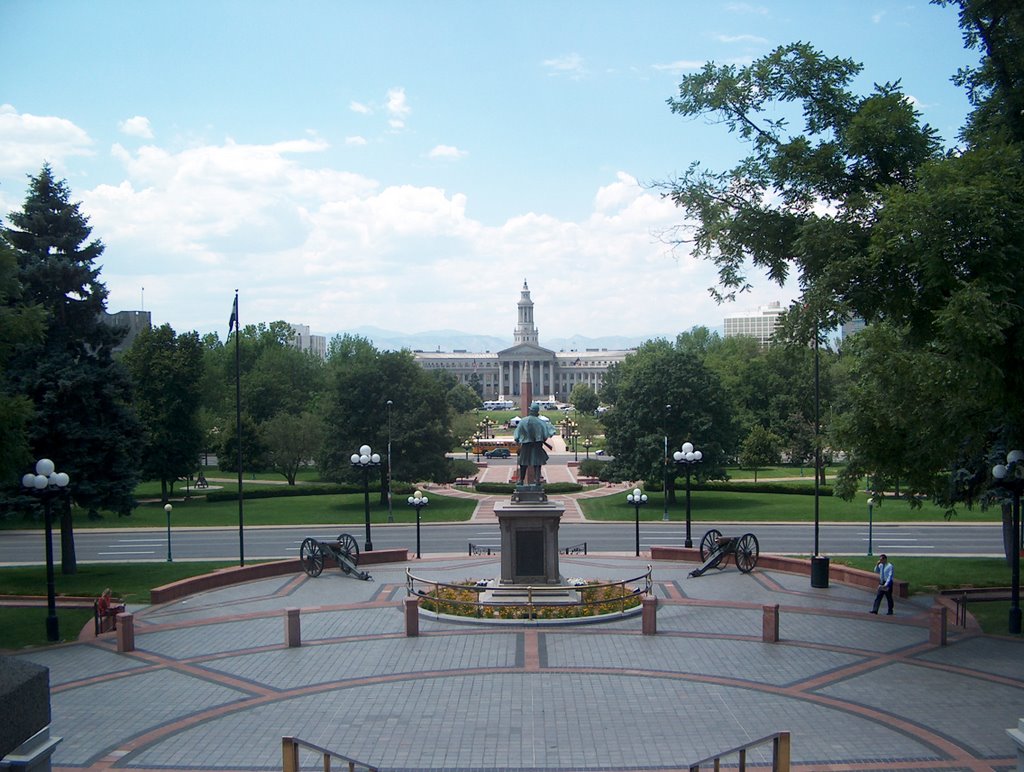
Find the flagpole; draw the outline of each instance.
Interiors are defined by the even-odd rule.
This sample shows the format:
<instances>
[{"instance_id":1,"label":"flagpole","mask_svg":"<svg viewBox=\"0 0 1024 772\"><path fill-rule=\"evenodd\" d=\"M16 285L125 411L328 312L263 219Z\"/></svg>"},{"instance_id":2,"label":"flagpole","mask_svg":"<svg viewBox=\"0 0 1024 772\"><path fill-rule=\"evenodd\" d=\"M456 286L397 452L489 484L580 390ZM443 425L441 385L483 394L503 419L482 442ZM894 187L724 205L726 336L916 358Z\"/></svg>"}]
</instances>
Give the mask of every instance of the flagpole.
<instances>
[{"instance_id":1,"label":"flagpole","mask_svg":"<svg viewBox=\"0 0 1024 772\"><path fill-rule=\"evenodd\" d=\"M234 321L235 335L236 402L236 430L237 452L238 493L239 543L240 566L244 566L243 505L243 469L241 409L240 374L240 327L238 315L238 292L236 288L232 317Z\"/></svg>"}]
</instances>

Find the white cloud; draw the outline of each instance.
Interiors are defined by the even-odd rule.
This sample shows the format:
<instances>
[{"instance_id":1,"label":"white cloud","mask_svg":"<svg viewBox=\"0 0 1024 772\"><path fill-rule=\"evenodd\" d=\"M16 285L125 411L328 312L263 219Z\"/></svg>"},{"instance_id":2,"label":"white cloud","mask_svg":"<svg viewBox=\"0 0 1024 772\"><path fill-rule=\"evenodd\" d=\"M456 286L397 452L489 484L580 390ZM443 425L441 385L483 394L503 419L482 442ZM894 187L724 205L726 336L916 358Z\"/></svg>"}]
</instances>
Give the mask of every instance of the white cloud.
<instances>
[{"instance_id":1,"label":"white cloud","mask_svg":"<svg viewBox=\"0 0 1024 772\"><path fill-rule=\"evenodd\" d=\"M390 117L389 122L390 127L396 130L404 128L406 119L411 112L411 108L408 104L406 94L404 88L400 87L395 87L388 90L387 94L386 109Z\"/></svg>"},{"instance_id":2,"label":"white cloud","mask_svg":"<svg viewBox=\"0 0 1024 772\"><path fill-rule=\"evenodd\" d=\"M428 157L434 159L456 159L464 157L468 155L468 151L461 150L454 146L441 144L436 146L429 151Z\"/></svg>"},{"instance_id":3,"label":"white cloud","mask_svg":"<svg viewBox=\"0 0 1024 772\"><path fill-rule=\"evenodd\" d=\"M769 42L766 38L759 36L750 34L728 35L721 34L715 37L720 42L729 44L736 43L741 43L761 45L765 45Z\"/></svg>"},{"instance_id":4,"label":"white cloud","mask_svg":"<svg viewBox=\"0 0 1024 772\"><path fill-rule=\"evenodd\" d=\"M352 100L349 105L349 109L353 112L360 114L368 115L373 113L372 107L363 103Z\"/></svg>"},{"instance_id":5,"label":"white cloud","mask_svg":"<svg viewBox=\"0 0 1024 772\"><path fill-rule=\"evenodd\" d=\"M468 216L471 200L463 193L429 185L397 184L384 187L373 179L332 167L324 140L305 137L261 145L226 142L173 150L150 143L134 150L115 144L110 155L119 163L120 175L89 189L73 188L98 237L104 240L103 279L109 286L111 310L138 308L141 285L146 287L146 306L157 323L168 322L177 330L223 331L234 288L240 288L244 323L282 319L309 324L315 331L329 333L366 324L413 332L428 329L466 329L511 338L521 278L529 278L542 335L602 334L671 335L699 323L717 328L726 310L715 305L705 289L716 281L713 265L690 258L685 245L675 251L658 237L680 221L672 201L642 187L631 173L621 171L594 192L589 215L568 221L543 212L514 212L496 225L485 224ZM761 293L742 298L743 308L791 296L760 281ZM464 152L438 145L436 158ZM643 277L643 303L630 289Z\"/></svg>"},{"instance_id":6,"label":"white cloud","mask_svg":"<svg viewBox=\"0 0 1024 772\"><path fill-rule=\"evenodd\" d=\"M880 11L873 14L871 18L873 23L877 24L881 23L886 13L885 11Z\"/></svg>"},{"instance_id":7,"label":"white cloud","mask_svg":"<svg viewBox=\"0 0 1024 772\"><path fill-rule=\"evenodd\" d=\"M767 7L763 6L756 6L752 4L743 2L733 2L725 4L725 10L734 13L759 15L766 16L769 12Z\"/></svg>"},{"instance_id":8,"label":"white cloud","mask_svg":"<svg viewBox=\"0 0 1024 772\"><path fill-rule=\"evenodd\" d=\"M152 139L154 135L148 118L141 116L135 116L126 120L119 122L118 127L122 133L131 136L147 139Z\"/></svg>"},{"instance_id":9,"label":"white cloud","mask_svg":"<svg viewBox=\"0 0 1024 772\"><path fill-rule=\"evenodd\" d=\"M573 53L543 61L543 66L551 70L553 74L567 74L576 77L582 77L586 72L583 59L578 53Z\"/></svg>"},{"instance_id":10,"label":"white cloud","mask_svg":"<svg viewBox=\"0 0 1024 772\"><path fill-rule=\"evenodd\" d=\"M347 145L362 146L367 144L367 140L363 137L358 135L351 136L347 136L345 139L345 144Z\"/></svg>"},{"instance_id":11,"label":"white cloud","mask_svg":"<svg viewBox=\"0 0 1024 772\"><path fill-rule=\"evenodd\" d=\"M703 60L679 60L669 63L652 65L652 68L656 70L676 74L688 71L695 71L701 69L707 62Z\"/></svg>"},{"instance_id":12,"label":"white cloud","mask_svg":"<svg viewBox=\"0 0 1024 772\"><path fill-rule=\"evenodd\" d=\"M90 156L94 154L92 140L85 131L69 120L52 116L38 116L27 113L20 113L11 104L1 104L0 109L0 173L5 174L29 171L36 172L47 162L52 163L59 172L67 159L76 156Z\"/></svg>"}]
</instances>

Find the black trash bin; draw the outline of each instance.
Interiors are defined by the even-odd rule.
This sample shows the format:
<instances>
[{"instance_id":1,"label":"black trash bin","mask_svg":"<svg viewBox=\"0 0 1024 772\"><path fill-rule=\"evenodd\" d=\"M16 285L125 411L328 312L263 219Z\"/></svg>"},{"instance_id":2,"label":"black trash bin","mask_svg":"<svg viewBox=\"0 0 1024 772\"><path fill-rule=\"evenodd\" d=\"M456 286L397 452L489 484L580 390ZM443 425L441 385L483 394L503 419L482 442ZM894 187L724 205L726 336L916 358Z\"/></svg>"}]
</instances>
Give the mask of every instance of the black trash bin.
<instances>
[{"instance_id":1,"label":"black trash bin","mask_svg":"<svg viewBox=\"0 0 1024 772\"><path fill-rule=\"evenodd\" d=\"M815 556L811 558L811 588L829 588L829 566L830 558L823 556Z\"/></svg>"}]
</instances>

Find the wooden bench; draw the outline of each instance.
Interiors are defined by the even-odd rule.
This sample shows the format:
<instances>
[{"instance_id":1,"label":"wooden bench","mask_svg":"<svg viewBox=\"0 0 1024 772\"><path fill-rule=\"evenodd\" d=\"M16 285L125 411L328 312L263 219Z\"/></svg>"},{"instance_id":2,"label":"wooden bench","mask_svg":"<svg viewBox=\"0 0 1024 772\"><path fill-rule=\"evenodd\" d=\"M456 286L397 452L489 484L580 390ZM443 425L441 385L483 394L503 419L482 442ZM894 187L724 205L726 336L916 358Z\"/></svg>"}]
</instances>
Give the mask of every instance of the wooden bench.
<instances>
[{"instance_id":1,"label":"wooden bench","mask_svg":"<svg viewBox=\"0 0 1024 772\"><path fill-rule=\"evenodd\" d=\"M593 485L600 484L601 480L596 477L584 477L577 477L577 483L584 485Z\"/></svg>"},{"instance_id":2,"label":"wooden bench","mask_svg":"<svg viewBox=\"0 0 1024 772\"><path fill-rule=\"evenodd\" d=\"M458 478L452 483L456 486L469 487L475 487L477 480L477 476L472 478Z\"/></svg>"}]
</instances>

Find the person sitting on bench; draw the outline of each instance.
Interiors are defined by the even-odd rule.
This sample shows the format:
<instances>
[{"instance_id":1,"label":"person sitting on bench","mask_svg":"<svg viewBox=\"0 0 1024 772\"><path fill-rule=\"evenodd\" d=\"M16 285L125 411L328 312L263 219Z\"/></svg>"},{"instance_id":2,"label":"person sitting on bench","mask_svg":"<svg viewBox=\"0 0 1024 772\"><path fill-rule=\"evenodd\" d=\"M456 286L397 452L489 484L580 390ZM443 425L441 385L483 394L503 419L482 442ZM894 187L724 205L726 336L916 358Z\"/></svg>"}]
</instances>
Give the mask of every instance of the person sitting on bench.
<instances>
[{"instance_id":1,"label":"person sitting on bench","mask_svg":"<svg viewBox=\"0 0 1024 772\"><path fill-rule=\"evenodd\" d=\"M110 588L105 588L98 600L96 606L96 611L100 624L101 628L104 627L103 620L109 618L112 623L112 629L116 630L116 615L126 610L123 604L112 605L111 594Z\"/></svg>"}]
</instances>

